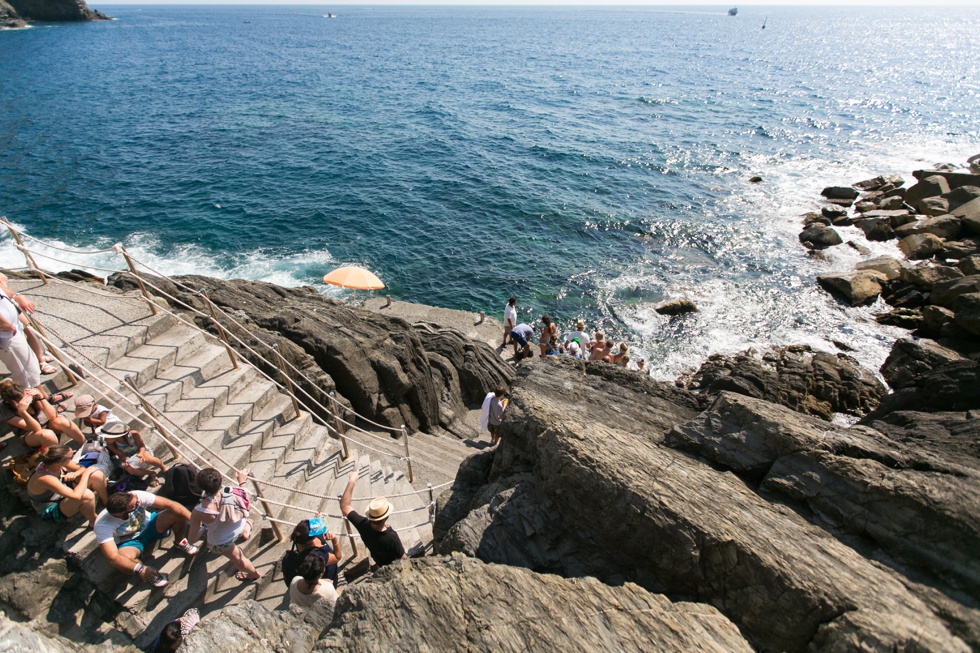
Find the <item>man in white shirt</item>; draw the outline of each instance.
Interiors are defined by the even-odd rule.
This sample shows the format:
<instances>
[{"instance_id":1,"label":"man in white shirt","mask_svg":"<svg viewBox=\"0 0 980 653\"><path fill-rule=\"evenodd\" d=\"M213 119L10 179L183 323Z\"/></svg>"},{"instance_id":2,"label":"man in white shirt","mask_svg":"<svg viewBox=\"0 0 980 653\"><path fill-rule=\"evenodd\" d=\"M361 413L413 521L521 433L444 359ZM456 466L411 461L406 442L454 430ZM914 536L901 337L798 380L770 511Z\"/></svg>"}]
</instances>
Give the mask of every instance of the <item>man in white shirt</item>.
<instances>
[{"instance_id":1,"label":"man in white shirt","mask_svg":"<svg viewBox=\"0 0 980 653\"><path fill-rule=\"evenodd\" d=\"M124 574L134 575L156 587L164 587L167 583L167 577L155 568L141 563L140 559L145 551L152 548L155 542L163 539L172 529L176 548L191 556L198 552L198 548L187 541L186 536L190 511L180 504L165 498L141 491L117 493L109 497L105 510L98 515L94 527L94 532L101 551L111 565ZM152 506L157 512L147 511Z\"/></svg>"},{"instance_id":2,"label":"man in white shirt","mask_svg":"<svg viewBox=\"0 0 980 653\"><path fill-rule=\"evenodd\" d=\"M503 346L506 346L508 342L508 337L516 323L517 315L516 308L517 298L512 296L508 299L508 304L505 308L504 313L504 335Z\"/></svg>"},{"instance_id":3,"label":"man in white shirt","mask_svg":"<svg viewBox=\"0 0 980 653\"><path fill-rule=\"evenodd\" d=\"M590 336L584 331L585 325L584 321L578 320L576 323L576 330L569 332L565 338L565 343L566 347L569 347L572 341L578 339L580 353L585 351L585 347L590 341Z\"/></svg>"}]
</instances>

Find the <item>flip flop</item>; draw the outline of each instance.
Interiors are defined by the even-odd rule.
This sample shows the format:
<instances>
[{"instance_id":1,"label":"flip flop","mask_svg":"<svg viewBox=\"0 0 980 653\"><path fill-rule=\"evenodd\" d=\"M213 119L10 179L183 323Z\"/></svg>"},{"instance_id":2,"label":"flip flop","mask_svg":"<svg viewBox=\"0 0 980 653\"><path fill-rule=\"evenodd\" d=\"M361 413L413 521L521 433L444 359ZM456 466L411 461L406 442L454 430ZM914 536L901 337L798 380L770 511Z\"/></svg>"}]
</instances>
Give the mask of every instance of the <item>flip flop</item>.
<instances>
[{"instance_id":1,"label":"flip flop","mask_svg":"<svg viewBox=\"0 0 980 653\"><path fill-rule=\"evenodd\" d=\"M68 399L72 398L75 395L69 391L63 391L50 396L50 402L53 404L60 404Z\"/></svg>"},{"instance_id":2,"label":"flip flop","mask_svg":"<svg viewBox=\"0 0 980 653\"><path fill-rule=\"evenodd\" d=\"M55 406L56 410L57 413L60 414L65 413L68 409L68 405L64 403L60 403Z\"/></svg>"},{"instance_id":3,"label":"flip flop","mask_svg":"<svg viewBox=\"0 0 980 653\"><path fill-rule=\"evenodd\" d=\"M239 570L236 574L236 579L243 583L254 582L252 581L258 580L261 576L250 577L246 572L240 571Z\"/></svg>"},{"instance_id":4,"label":"flip flop","mask_svg":"<svg viewBox=\"0 0 980 653\"><path fill-rule=\"evenodd\" d=\"M39 365L41 373L44 375L49 375L57 373L59 369L46 362L41 362Z\"/></svg>"}]
</instances>

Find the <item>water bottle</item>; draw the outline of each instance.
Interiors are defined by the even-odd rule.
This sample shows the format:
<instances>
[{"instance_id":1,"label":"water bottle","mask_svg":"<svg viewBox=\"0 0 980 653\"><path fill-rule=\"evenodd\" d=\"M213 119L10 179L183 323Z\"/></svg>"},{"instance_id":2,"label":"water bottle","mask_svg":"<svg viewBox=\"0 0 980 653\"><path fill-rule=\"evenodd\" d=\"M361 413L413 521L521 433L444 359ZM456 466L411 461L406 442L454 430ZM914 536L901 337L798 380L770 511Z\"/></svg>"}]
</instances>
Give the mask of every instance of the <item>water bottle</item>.
<instances>
[{"instance_id":1,"label":"water bottle","mask_svg":"<svg viewBox=\"0 0 980 653\"><path fill-rule=\"evenodd\" d=\"M325 519L318 517L309 520L309 537L319 537L323 535L327 532L327 523Z\"/></svg>"}]
</instances>

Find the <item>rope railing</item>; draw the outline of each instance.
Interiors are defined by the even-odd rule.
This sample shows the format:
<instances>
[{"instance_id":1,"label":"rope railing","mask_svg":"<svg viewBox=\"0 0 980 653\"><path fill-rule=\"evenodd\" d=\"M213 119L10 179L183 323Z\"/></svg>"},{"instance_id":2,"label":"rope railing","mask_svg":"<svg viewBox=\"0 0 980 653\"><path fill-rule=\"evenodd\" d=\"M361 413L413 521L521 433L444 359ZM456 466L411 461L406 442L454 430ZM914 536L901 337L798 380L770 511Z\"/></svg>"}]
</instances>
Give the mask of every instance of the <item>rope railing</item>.
<instances>
[{"instance_id":1,"label":"rope railing","mask_svg":"<svg viewBox=\"0 0 980 653\"><path fill-rule=\"evenodd\" d=\"M176 320L210 337L214 336L178 314L154 304L147 294L144 284L149 286L166 298L177 303L193 314L215 323L221 332L225 333L215 315L207 315L140 276L134 266L134 262L183 289L197 295L202 295L212 309L216 309L230 322L270 350L275 351L274 346L265 342L223 309L214 304L202 291L195 291L179 281L173 280L146 264L131 258L122 246L117 244L112 248L94 251L75 250L51 245L21 232L28 239L53 249L75 254L87 254L91 255L111 253L124 255L131 270L119 270L90 265L82 265L88 269L117 274L132 274L152 309L160 308ZM174 453L187 452L208 465L212 465L208 458L189 445L180 437L148 423L117 403L122 412L147 428L154 429L161 438ZM17 238L18 232L6 219L0 218L0 222L8 228L17 242L16 246L28 262L28 269L39 274L46 284L49 280L37 267L32 258L32 254L67 265L77 264L47 254L29 249ZM101 378L89 370L75 357L67 356L69 360L95 379L113 394L117 395L138 409L142 409L152 419L149 400L138 391L134 384L130 388L144 405L138 406ZM359 433L381 441L389 441L365 430L337 415L300 386L299 390L314 404L335 421L345 425ZM260 484L325 501L332 497L298 488L289 487L267 480L249 476L257 491ZM428 491L430 495L430 502L417 508L393 512L397 514L426 510L430 512L430 523L435 504L431 499L433 490L452 484L448 482L435 486L430 486L426 489L392 495L388 498L418 495ZM229 469L237 469L216 452L200 441L181 426L173 422L165 413L160 416ZM358 419L382 429L401 433L405 439L406 453L408 455L407 433L404 428L398 429L380 424L358 414L328 393L329 400L346 411L352 412ZM291 397L298 408L300 404L313 415L317 415L304 403L299 401L290 388L286 388L274 378L246 359L248 364L278 389ZM351 438L360 447L380 454L408 462L411 482L411 455L403 456L375 448ZM123 382L103 366L86 355L65 338L61 338L64 345L71 348L117 382ZM258 359L271 366L271 362L235 334L231 334L233 340ZM291 363L278 354L279 359L293 372L311 385L316 384ZM292 505L261 497L262 501L305 512L319 512L306 507ZM346 436L329 423L323 423L326 428L344 440ZM49 338L42 338L49 347L62 351ZM263 513L263 518L273 522L281 521ZM357 497L351 501L367 501L370 497ZM60 279L54 278L57 282L77 287ZM231 480L229 474L221 473L226 479ZM285 370L280 369L288 382ZM94 288L82 288L94 292ZM199 466L189 460L194 467ZM331 515L334 519L340 516Z\"/></svg>"}]
</instances>

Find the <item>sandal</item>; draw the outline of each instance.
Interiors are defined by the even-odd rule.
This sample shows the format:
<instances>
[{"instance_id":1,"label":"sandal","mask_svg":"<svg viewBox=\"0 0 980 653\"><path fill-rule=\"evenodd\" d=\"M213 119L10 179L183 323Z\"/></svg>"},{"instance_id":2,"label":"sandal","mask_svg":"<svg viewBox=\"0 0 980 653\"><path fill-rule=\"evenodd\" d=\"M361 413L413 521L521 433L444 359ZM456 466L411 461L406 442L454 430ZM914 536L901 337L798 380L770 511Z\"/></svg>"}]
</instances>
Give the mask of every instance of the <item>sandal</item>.
<instances>
[{"instance_id":1,"label":"sandal","mask_svg":"<svg viewBox=\"0 0 980 653\"><path fill-rule=\"evenodd\" d=\"M64 403L60 403L55 406L57 414L62 414L68 410L68 405Z\"/></svg>"},{"instance_id":2,"label":"sandal","mask_svg":"<svg viewBox=\"0 0 980 653\"><path fill-rule=\"evenodd\" d=\"M54 366L46 362L40 362L39 365L42 375L49 375L57 373L59 370Z\"/></svg>"},{"instance_id":3,"label":"sandal","mask_svg":"<svg viewBox=\"0 0 980 653\"><path fill-rule=\"evenodd\" d=\"M236 579L243 583L251 582L259 579L262 576L249 576L246 572L242 571L238 571L236 574Z\"/></svg>"},{"instance_id":4,"label":"sandal","mask_svg":"<svg viewBox=\"0 0 980 653\"><path fill-rule=\"evenodd\" d=\"M53 404L60 404L68 399L72 398L75 395L69 391L65 391L51 395L49 401ZM64 407L67 409L67 406Z\"/></svg>"}]
</instances>

